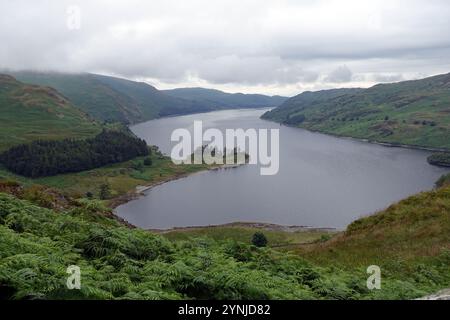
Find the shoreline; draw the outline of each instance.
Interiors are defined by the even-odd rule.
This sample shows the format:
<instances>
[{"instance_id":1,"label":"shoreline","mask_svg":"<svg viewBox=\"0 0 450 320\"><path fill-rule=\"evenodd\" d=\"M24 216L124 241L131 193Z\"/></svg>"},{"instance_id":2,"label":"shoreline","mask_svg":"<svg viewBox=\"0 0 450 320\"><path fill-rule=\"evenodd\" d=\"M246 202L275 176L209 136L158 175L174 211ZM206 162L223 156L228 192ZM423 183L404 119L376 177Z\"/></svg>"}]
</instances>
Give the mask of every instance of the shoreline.
<instances>
[{"instance_id":1,"label":"shoreline","mask_svg":"<svg viewBox=\"0 0 450 320\"><path fill-rule=\"evenodd\" d=\"M196 226L176 227L169 228L165 229L145 229L145 230L156 233L163 234L174 232L182 232L199 230L204 229L236 228L253 228L262 230L267 231L280 231L288 233L305 232L328 232L330 233L343 231L337 228L327 227L313 227L307 226L287 225L283 225L271 223L253 222L230 222L232 223L227 223L215 225Z\"/></svg>"},{"instance_id":2,"label":"shoreline","mask_svg":"<svg viewBox=\"0 0 450 320\"><path fill-rule=\"evenodd\" d=\"M291 226L281 225L272 223L250 222L233 222L217 225L194 226L176 227L161 229L143 229L151 232L160 233L180 232L193 230L230 227L246 227L259 229L267 231L299 232L316 231L338 232L343 230L329 227ZM141 186L137 186L125 194L109 201L108 205L112 210L112 214L120 220L124 222L128 225L137 228L141 228L131 224L127 221L116 214L115 210L120 206L144 196L146 192L153 188L170 182L189 177L191 175L203 173L210 171L225 170L239 167L244 164L238 165L222 165L204 169L196 172L179 174L162 181ZM378 145L393 148L401 148L413 150L419 150L431 152L448 152L450 149L442 148L436 148L378 141L365 138L359 138L324 132L296 126L283 124L273 120L261 118L261 120L277 123L284 126L309 131L309 132L322 134L333 137ZM163 118L177 117L177 115L172 115ZM141 122L143 123L161 118ZM130 125L131 127L140 123ZM263 107L257 109L266 109ZM214 110L218 112L223 110ZM214 112L209 111L204 113Z\"/></svg>"},{"instance_id":3,"label":"shoreline","mask_svg":"<svg viewBox=\"0 0 450 320\"><path fill-rule=\"evenodd\" d=\"M189 116L203 114L208 114L214 112L228 111L239 110L255 110L270 109L269 111L273 109L277 108L277 106L270 106L268 107L250 107L230 108L226 108L222 109L205 111L197 112L182 114L177 114L164 116L151 119L137 122L128 124L126 125L128 128L145 123L151 121L167 119L178 117Z\"/></svg>"},{"instance_id":4,"label":"shoreline","mask_svg":"<svg viewBox=\"0 0 450 320\"><path fill-rule=\"evenodd\" d=\"M390 142L385 142L376 140L372 140L367 138L360 138L332 133L316 130L308 128L291 125L284 124L271 119L267 119L260 117L261 120L267 121L280 124L280 125L296 129L300 129L315 133L323 134L329 136L338 138L351 140L373 144L393 148L401 148L415 150L419 150L433 152L450 152L450 148L442 148L430 147L415 145L406 144Z\"/></svg>"},{"instance_id":5,"label":"shoreline","mask_svg":"<svg viewBox=\"0 0 450 320\"><path fill-rule=\"evenodd\" d=\"M195 172L191 173L177 175L170 178L153 184L151 183L146 185L140 186L136 186L134 190L130 190L125 194L118 197L112 199L108 202L108 206L114 211L118 207L128 202L136 199L142 196L146 195L143 193L153 188L166 183L184 178L185 178L194 174L210 171L225 169L236 168L246 164L229 165L224 164L220 165ZM178 117L194 115L199 114L207 114L213 112L236 110L252 110L273 109L277 107L249 107L247 108L227 108L223 109L206 111L183 114L175 115L170 115L147 120L129 124L126 126L132 133L131 127L139 125L147 122Z\"/></svg>"},{"instance_id":6,"label":"shoreline","mask_svg":"<svg viewBox=\"0 0 450 320\"><path fill-rule=\"evenodd\" d=\"M154 183L150 183L145 185L137 186L132 190L129 191L125 194L115 198L109 200L108 205L112 210L114 215L121 219L123 219L114 212L117 207L144 196L146 192L158 186L174 181L186 178L193 175L198 174L204 173L210 171L227 170L237 168L246 164L228 165L224 165L214 166L210 168L206 168L197 172L178 174L167 179Z\"/></svg>"}]
</instances>

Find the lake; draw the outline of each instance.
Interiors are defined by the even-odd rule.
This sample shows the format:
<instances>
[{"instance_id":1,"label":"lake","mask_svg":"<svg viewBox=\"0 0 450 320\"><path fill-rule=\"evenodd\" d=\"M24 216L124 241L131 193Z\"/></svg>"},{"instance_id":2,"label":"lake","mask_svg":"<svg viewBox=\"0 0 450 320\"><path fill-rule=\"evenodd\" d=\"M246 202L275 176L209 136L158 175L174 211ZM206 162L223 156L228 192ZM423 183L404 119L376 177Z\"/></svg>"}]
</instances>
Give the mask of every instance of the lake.
<instances>
[{"instance_id":1,"label":"lake","mask_svg":"<svg viewBox=\"0 0 450 320\"><path fill-rule=\"evenodd\" d=\"M380 210L401 199L424 190L430 190L438 178L449 170L428 165L426 158L430 153L425 151L388 147L311 132L301 129L282 126L259 118L267 109L246 110L230 110L153 120L133 126L131 130L150 144L159 146L164 153L169 154L174 144L170 140L171 132L179 127L192 130L194 120L203 120L204 130L211 127L223 130L230 128L280 129L280 166L278 174L273 176L261 176L258 165L247 165L231 169L203 172L157 186L145 192L144 196L116 208L116 214L137 226L148 229L165 229L175 227L215 225L236 222L260 222L302 226L343 228L356 219Z\"/></svg>"}]
</instances>

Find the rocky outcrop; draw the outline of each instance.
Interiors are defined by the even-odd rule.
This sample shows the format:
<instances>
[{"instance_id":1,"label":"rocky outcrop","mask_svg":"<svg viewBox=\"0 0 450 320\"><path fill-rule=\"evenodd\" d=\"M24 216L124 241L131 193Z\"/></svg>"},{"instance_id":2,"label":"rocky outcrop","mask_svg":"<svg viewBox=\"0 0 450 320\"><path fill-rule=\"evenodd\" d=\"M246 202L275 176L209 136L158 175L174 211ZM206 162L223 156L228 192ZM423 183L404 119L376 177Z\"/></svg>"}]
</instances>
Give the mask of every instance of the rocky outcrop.
<instances>
[{"instance_id":1,"label":"rocky outcrop","mask_svg":"<svg viewBox=\"0 0 450 320\"><path fill-rule=\"evenodd\" d=\"M450 300L450 289L447 289L443 290L438 292L438 293L431 295L418 299L419 300Z\"/></svg>"}]
</instances>

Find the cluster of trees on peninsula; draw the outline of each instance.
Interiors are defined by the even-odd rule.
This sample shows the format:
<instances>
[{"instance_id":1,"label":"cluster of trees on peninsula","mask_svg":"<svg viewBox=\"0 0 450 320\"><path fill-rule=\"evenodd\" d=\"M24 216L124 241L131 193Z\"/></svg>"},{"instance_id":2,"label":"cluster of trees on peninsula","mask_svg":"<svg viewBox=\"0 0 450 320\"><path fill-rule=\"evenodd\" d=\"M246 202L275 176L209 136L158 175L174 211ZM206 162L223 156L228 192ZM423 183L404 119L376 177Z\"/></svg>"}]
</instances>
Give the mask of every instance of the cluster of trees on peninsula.
<instances>
[{"instance_id":1,"label":"cluster of trees on peninsula","mask_svg":"<svg viewBox=\"0 0 450 320\"><path fill-rule=\"evenodd\" d=\"M76 172L95 168L110 164L126 161L139 156L146 156L150 152L145 141L120 131L109 131L105 130L93 138L82 140L67 139L58 141L37 140L29 144L24 144L13 147L0 155L0 160L6 168L15 173L28 177L34 178L54 175L63 173Z\"/></svg>"},{"instance_id":2,"label":"cluster of trees on peninsula","mask_svg":"<svg viewBox=\"0 0 450 320\"><path fill-rule=\"evenodd\" d=\"M428 159L427 159L430 164L439 166L450 167L450 152L441 152L439 153L435 153L428 157Z\"/></svg>"}]
</instances>

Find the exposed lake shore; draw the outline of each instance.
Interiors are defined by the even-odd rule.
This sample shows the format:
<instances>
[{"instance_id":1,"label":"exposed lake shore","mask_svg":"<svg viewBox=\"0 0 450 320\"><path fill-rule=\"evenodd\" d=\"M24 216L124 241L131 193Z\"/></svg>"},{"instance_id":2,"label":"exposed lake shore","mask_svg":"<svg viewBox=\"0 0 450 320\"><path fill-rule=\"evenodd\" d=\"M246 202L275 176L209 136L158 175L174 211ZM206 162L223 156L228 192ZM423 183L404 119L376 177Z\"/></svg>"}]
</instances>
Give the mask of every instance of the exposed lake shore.
<instances>
[{"instance_id":1,"label":"exposed lake shore","mask_svg":"<svg viewBox=\"0 0 450 320\"><path fill-rule=\"evenodd\" d=\"M322 228L303 226L288 226L275 224L271 223L249 222L234 222L230 223L218 225L198 226L176 227L168 229L147 229L150 231L162 234L172 232L194 231L202 229L209 229L232 228L251 228L263 230L268 231L280 231L289 233L304 232L335 232L339 231L335 228L328 228L324 227Z\"/></svg>"}]
</instances>

